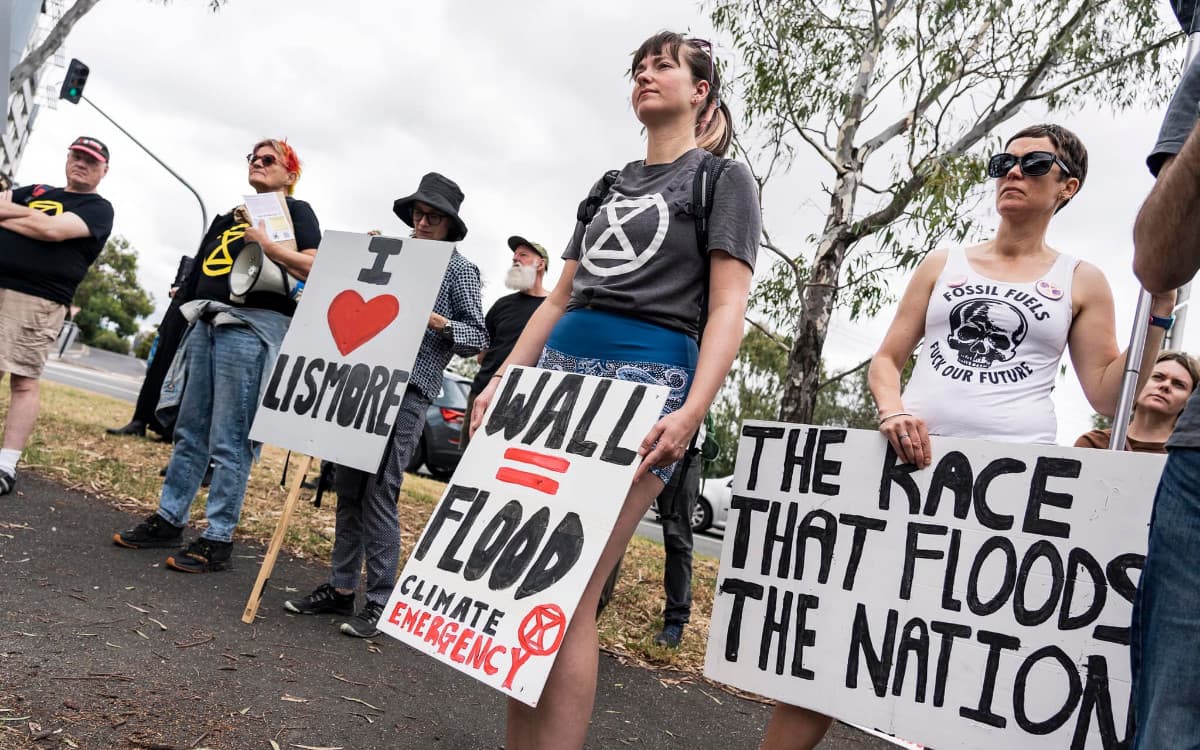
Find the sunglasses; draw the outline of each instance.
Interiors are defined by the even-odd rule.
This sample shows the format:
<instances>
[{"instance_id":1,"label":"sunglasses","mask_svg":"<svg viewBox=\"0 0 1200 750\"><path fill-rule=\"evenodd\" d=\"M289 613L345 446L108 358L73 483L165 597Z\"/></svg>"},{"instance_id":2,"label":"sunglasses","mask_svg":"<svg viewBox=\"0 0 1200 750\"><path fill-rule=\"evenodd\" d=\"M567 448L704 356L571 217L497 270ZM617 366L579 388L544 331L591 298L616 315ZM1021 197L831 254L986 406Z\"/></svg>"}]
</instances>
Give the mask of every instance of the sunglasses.
<instances>
[{"instance_id":1,"label":"sunglasses","mask_svg":"<svg viewBox=\"0 0 1200 750\"><path fill-rule=\"evenodd\" d=\"M412 222L414 227L423 220L431 227L439 226L445 217L445 214L437 213L428 213L418 208L414 207L412 210Z\"/></svg>"},{"instance_id":2,"label":"sunglasses","mask_svg":"<svg viewBox=\"0 0 1200 750\"><path fill-rule=\"evenodd\" d=\"M246 158L248 164L253 165L260 162L263 167L270 167L278 162L279 160L276 156L269 154L256 155L247 153Z\"/></svg>"},{"instance_id":3,"label":"sunglasses","mask_svg":"<svg viewBox=\"0 0 1200 750\"><path fill-rule=\"evenodd\" d=\"M1055 153L1044 151L1032 151L1020 157L1007 153L994 154L988 161L987 173L990 178L1000 178L1009 173L1014 166L1020 164L1021 172L1026 176L1042 176L1048 174L1054 165L1058 164L1064 174L1070 176L1072 171Z\"/></svg>"},{"instance_id":4,"label":"sunglasses","mask_svg":"<svg viewBox=\"0 0 1200 750\"><path fill-rule=\"evenodd\" d=\"M715 92L714 100L719 107L720 101L720 97L718 89L717 74L717 60L715 48L711 42L705 39L693 38L688 38L686 43L699 49L706 52L710 60L710 66L709 75L707 79L711 89Z\"/></svg>"}]
</instances>

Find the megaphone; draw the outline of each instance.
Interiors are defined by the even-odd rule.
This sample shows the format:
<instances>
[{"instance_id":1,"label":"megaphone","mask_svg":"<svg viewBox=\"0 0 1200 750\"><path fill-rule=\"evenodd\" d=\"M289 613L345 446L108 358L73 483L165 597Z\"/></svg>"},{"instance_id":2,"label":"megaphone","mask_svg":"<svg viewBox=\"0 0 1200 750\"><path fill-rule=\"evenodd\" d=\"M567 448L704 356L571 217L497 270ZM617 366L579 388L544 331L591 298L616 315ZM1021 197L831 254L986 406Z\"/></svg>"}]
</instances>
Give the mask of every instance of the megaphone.
<instances>
[{"instance_id":1,"label":"megaphone","mask_svg":"<svg viewBox=\"0 0 1200 750\"><path fill-rule=\"evenodd\" d=\"M279 264L267 257L259 243L247 242L235 260L230 273L229 281L231 296L240 303L250 293L271 293L294 297L303 286L302 282L292 276Z\"/></svg>"}]
</instances>

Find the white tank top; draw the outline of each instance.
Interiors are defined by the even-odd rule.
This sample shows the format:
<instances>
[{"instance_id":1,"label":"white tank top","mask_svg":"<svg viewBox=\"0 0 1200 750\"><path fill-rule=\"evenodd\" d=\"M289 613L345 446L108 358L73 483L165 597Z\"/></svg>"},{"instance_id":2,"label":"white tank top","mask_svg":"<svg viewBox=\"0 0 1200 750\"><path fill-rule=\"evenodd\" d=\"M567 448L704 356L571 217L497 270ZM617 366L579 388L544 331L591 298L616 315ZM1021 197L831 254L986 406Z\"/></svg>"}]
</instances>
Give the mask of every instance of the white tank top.
<instances>
[{"instance_id":1,"label":"white tank top","mask_svg":"<svg viewBox=\"0 0 1200 750\"><path fill-rule=\"evenodd\" d=\"M1071 282L1078 259L1061 253L1048 273L1036 282L1021 283L994 281L973 270L963 248L950 249L945 266L935 284L926 315L924 345L902 398L905 410L925 420L930 434L1012 442L1055 443L1057 422L1051 394L1069 332L1072 314Z\"/></svg>"}]
</instances>

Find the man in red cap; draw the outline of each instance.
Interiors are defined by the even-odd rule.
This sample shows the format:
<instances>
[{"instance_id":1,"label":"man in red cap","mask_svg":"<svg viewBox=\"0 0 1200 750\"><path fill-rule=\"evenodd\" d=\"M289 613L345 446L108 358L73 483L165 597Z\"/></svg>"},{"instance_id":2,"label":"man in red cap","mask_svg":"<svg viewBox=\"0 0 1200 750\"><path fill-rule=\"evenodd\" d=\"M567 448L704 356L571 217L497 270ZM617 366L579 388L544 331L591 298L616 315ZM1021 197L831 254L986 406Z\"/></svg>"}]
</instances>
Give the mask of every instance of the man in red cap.
<instances>
[{"instance_id":1,"label":"man in red cap","mask_svg":"<svg viewBox=\"0 0 1200 750\"><path fill-rule=\"evenodd\" d=\"M77 138L69 147L66 165L66 188L38 184L0 193L0 376L9 372L11 397L0 453L0 496L13 492L17 463L34 426L39 409L39 379L50 349L56 340L77 287L103 249L113 226L113 206L95 191L109 168L109 150L100 140L85 136Z\"/></svg>"}]
</instances>

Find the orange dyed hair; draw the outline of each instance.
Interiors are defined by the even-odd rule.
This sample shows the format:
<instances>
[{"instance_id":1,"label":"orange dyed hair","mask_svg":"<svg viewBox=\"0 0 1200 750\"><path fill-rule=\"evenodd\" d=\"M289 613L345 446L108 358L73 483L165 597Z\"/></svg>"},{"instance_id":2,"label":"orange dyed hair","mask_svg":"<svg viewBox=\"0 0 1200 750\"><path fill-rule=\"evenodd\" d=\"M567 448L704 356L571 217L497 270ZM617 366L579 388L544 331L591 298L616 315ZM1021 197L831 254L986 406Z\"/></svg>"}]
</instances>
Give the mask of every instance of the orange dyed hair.
<instances>
[{"instance_id":1,"label":"orange dyed hair","mask_svg":"<svg viewBox=\"0 0 1200 750\"><path fill-rule=\"evenodd\" d=\"M260 147L268 147L275 151L287 171L296 175L296 180L287 187L287 195L294 194L295 186L301 176L302 170L301 162L295 150L287 143L286 139L272 139L268 138L260 141L254 145L251 153L255 153Z\"/></svg>"}]
</instances>

